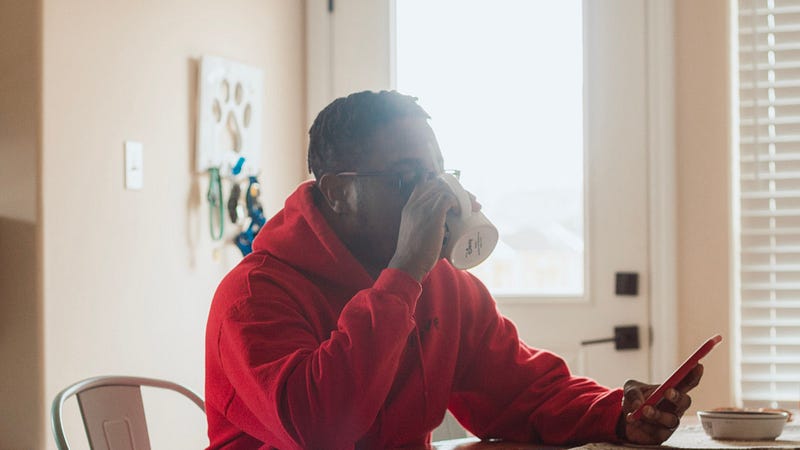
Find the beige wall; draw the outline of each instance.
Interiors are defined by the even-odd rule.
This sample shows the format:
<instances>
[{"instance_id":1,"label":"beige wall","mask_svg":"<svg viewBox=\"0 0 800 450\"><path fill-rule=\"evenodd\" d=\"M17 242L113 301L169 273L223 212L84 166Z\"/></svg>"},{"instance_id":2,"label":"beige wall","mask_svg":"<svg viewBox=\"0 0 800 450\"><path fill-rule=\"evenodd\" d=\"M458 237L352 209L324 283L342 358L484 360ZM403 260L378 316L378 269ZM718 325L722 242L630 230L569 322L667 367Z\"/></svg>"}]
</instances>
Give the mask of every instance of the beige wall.
<instances>
[{"instance_id":1,"label":"beige wall","mask_svg":"<svg viewBox=\"0 0 800 450\"><path fill-rule=\"evenodd\" d=\"M731 326L731 305L732 299L730 261L733 255L731 251L730 148L731 125L730 100L729 9L727 0L677 0L676 5L676 114L678 249L679 349L681 355L689 355L696 346L714 333L721 333L727 341L706 359L704 381L693 395L695 407L712 407L732 405L731 345L733 341Z\"/></svg>"},{"instance_id":2,"label":"beige wall","mask_svg":"<svg viewBox=\"0 0 800 450\"><path fill-rule=\"evenodd\" d=\"M13 406L0 414L0 449L42 448L40 426L43 420L43 407L41 357L41 321L37 282L38 248L36 244L37 222L37 157L40 122L39 86L40 80L39 48L40 40L39 2L28 0L0 0L0 362L0 404Z\"/></svg>"},{"instance_id":3,"label":"beige wall","mask_svg":"<svg viewBox=\"0 0 800 450\"><path fill-rule=\"evenodd\" d=\"M264 69L263 163L261 177L265 212L271 216L304 175L304 4L295 0L236 0L223 2L208 0L70 0L43 0L43 60L42 207L44 358L44 398L48 403L61 388L74 381L100 374L127 374L171 379L203 392L204 326L210 301L218 281L241 256L230 244L220 251L209 236L206 201L207 177L193 175L196 60L202 53L222 56ZM144 188L140 191L124 190L123 141L136 140L144 144ZM177 430L196 429L203 438L191 448L204 445L204 417L188 414L184 421L173 424ZM163 435L154 437L154 448L188 448Z\"/></svg>"},{"instance_id":4,"label":"beige wall","mask_svg":"<svg viewBox=\"0 0 800 450\"><path fill-rule=\"evenodd\" d=\"M0 0L0 180L2 191L0 198L0 217L36 222L36 196L37 192L36 161L39 108L38 98L39 76L39 1L25 0Z\"/></svg>"},{"instance_id":5,"label":"beige wall","mask_svg":"<svg viewBox=\"0 0 800 450\"><path fill-rule=\"evenodd\" d=\"M40 309L36 294L36 230L34 225L24 221L0 218L0 362L0 403L10 406L0 414L0 449L42 449L40 432L44 410L42 390L41 327Z\"/></svg>"}]
</instances>

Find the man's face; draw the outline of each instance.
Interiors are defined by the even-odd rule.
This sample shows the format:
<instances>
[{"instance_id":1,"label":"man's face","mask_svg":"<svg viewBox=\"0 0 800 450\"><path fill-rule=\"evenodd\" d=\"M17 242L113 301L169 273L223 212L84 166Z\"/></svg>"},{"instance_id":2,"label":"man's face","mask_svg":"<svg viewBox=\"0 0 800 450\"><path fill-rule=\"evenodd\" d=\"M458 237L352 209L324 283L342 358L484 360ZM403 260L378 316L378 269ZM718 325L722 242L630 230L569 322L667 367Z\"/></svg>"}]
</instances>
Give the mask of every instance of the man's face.
<instances>
[{"instance_id":1,"label":"man's face","mask_svg":"<svg viewBox=\"0 0 800 450\"><path fill-rule=\"evenodd\" d=\"M424 118L405 118L393 122L379 130L365 143L372 151L372 155L355 170L360 173L377 172L387 175L352 177L358 193L355 228L350 235L354 237L350 245L356 256L373 269L386 268L396 249L402 210L419 178L432 173L440 173L443 169L443 160L434 133Z\"/></svg>"}]
</instances>

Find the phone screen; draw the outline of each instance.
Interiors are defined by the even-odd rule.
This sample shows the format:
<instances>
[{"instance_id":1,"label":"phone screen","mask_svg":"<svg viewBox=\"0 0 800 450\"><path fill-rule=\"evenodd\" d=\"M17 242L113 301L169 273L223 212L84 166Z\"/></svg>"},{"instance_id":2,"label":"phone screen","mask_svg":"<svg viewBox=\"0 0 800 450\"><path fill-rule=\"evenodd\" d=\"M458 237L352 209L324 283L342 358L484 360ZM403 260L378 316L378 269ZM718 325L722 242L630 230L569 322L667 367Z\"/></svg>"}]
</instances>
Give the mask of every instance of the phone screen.
<instances>
[{"instance_id":1,"label":"phone screen","mask_svg":"<svg viewBox=\"0 0 800 450\"><path fill-rule=\"evenodd\" d=\"M654 391L648 397L643 404L633 412L633 419L641 419L644 406L649 405L654 406L664 398L665 393L668 389L676 386L693 369L698 365L699 361L709 353L723 338L719 335L715 335L710 338L703 344L663 383Z\"/></svg>"}]
</instances>

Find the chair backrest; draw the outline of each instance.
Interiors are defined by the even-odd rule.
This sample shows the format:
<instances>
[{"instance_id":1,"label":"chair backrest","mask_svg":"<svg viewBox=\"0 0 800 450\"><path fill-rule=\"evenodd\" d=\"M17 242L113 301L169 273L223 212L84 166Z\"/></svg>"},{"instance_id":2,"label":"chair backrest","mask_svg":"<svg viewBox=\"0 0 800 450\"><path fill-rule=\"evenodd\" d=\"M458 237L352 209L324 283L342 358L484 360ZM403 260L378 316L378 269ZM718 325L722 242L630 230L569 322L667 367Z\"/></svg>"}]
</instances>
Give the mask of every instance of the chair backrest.
<instances>
[{"instance_id":1,"label":"chair backrest","mask_svg":"<svg viewBox=\"0 0 800 450\"><path fill-rule=\"evenodd\" d=\"M84 425L90 445L93 450L151 450L140 386L166 389L178 392L193 401L201 410L205 411L204 402L197 394L178 384L163 380L147 378L122 376L100 376L78 382L61 391L54 399L51 410L51 425L58 450L69 450L63 428L62 417L62 409L65 401L73 395L77 397Z\"/></svg>"}]
</instances>

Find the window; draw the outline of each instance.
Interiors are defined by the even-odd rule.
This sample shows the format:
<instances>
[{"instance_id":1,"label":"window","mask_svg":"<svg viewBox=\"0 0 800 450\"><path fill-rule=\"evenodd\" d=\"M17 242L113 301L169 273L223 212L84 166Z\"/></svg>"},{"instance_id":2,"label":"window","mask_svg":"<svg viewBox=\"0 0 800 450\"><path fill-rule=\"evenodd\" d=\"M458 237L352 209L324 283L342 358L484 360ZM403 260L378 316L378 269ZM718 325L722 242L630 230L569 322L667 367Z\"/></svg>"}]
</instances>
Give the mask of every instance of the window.
<instances>
[{"instance_id":1,"label":"window","mask_svg":"<svg viewBox=\"0 0 800 450\"><path fill-rule=\"evenodd\" d=\"M739 112L738 186L739 194L739 313L740 353L738 357L739 396L745 406L764 406L796 408L800 397L800 271L800 0L738 0Z\"/></svg>"},{"instance_id":2,"label":"window","mask_svg":"<svg viewBox=\"0 0 800 450\"><path fill-rule=\"evenodd\" d=\"M583 38L582 1L506 0L465 1L461 0L404 0L396 2L396 89L418 96L421 105L429 112L448 168L460 169L462 183L479 198L488 217L499 227L500 241L491 258L471 271L483 280L495 296L583 296L585 264L583 105Z\"/></svg>"}]
</instances>

